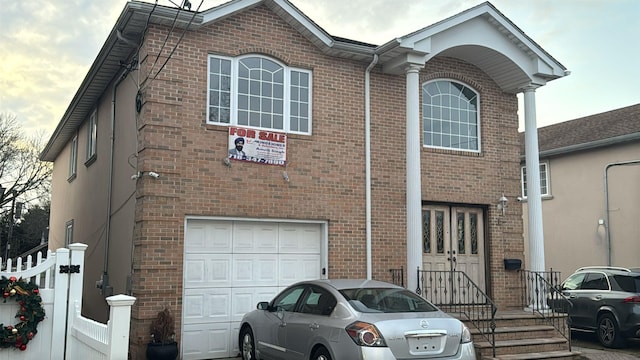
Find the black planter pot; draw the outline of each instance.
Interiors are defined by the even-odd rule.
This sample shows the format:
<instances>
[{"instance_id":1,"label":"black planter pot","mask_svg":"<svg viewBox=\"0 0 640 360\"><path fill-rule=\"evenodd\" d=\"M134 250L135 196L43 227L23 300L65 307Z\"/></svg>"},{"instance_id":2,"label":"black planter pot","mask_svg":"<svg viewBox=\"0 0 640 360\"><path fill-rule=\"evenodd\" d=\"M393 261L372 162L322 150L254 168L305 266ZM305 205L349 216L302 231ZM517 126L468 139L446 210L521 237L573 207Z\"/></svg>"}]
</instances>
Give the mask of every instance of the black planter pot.
<instances>
[{"instance_id":1,"label":"black planter pot","mask_svg":"<svg viewBox=\"0 0 640 360\"><path fill-rule=\"evenodd\" d=\"M147 347L146 356L148 360L174 360L177 358L179 351L177 342L176 341L168 343L156 343L150 342Z\"/></svg>"}]
</instances>

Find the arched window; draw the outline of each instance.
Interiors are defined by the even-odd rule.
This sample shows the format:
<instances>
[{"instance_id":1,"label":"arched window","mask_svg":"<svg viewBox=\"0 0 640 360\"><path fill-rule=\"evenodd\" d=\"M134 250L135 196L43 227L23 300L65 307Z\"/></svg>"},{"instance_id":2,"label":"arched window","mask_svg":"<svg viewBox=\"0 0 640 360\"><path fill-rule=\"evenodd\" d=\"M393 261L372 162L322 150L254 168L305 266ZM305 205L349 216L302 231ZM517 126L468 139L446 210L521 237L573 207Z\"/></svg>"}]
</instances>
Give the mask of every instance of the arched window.
<instances>
[{"instance_id":1,"label":"arched window","mask_svg":"<svg viewBox=\"0 0 640 360\"><path fill-rule=\"evenodd\" d=\"M280 131L310 134L311 130L311 72L285 66L274 60L263 56L253 55L231 58L209 55L209 85L207 122L212 123L262 128Z\"/></svg>"},{"instance_id":2,"label":"arched window","mask_svg":"<svg viewBox=\"0 0 640 360\"><path fill-rule=\"evenodd\" d=\"M480 125L478 109L478 93L463 84L449 80L436 80L423 85L422 92L423 110L422 108L424 146L428 147L480 152Z\"/></svg>"}]
</instances>

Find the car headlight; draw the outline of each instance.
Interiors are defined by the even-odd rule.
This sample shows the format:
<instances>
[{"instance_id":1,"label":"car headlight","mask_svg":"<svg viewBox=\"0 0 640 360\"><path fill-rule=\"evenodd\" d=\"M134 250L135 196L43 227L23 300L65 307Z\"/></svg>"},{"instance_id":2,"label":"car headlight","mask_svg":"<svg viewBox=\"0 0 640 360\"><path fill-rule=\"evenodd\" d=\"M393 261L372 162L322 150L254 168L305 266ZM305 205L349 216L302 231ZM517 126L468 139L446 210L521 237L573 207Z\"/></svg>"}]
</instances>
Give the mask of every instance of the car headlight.
<instances>
[{"instance_id":1,"label":"car headlight","mask_svg":"<svg viewBox=\"0 0 640 360\"><path fill-rule=\"evenodd\" d=\"M461 343L468 343L472 341L472 339L470 331L466 325L462 324L462 330Z\"/></svg>"},{"instance_id":2,"label":"car headlight","mask_svg":"<svg viewBox=\"0 0 640 360\"><path fill-rule=\"evenodd\" d=\"M387 347L386 343L384 339L376 327L372 324L360 321L356 321L345 328L348 334L356 344L360 346L379 347Z\"/></svg>"}]
</instances>

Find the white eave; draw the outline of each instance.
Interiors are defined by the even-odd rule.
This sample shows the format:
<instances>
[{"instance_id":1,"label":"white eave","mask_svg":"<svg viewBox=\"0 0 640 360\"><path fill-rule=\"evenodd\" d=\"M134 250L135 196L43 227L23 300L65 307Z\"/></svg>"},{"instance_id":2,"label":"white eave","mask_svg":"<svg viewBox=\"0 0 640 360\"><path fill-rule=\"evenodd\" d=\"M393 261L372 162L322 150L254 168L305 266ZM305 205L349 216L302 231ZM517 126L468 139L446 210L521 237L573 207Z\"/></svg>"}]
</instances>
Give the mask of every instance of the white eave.
<instances>
[{"instance_id":1,"label":"white eave","mask_svg":"<svg viewBox=\"0 0 640 360\"><path fill-rule=\"evenodd\" d=\"M408 53L424 56L425 62L436 56L457 58L476 66L486 73L506 92L516 93L528 86L543 86L549 81L569 74L566 68L546 52L493 6L488 1L454 16L390 42L382 46L397 52L401 49ZM381 56L381 64L386 62L385 71L392 73L400 73L404 70L398 66L403 63L397 59L385 61Z\"/></svg>"}]
</instances>

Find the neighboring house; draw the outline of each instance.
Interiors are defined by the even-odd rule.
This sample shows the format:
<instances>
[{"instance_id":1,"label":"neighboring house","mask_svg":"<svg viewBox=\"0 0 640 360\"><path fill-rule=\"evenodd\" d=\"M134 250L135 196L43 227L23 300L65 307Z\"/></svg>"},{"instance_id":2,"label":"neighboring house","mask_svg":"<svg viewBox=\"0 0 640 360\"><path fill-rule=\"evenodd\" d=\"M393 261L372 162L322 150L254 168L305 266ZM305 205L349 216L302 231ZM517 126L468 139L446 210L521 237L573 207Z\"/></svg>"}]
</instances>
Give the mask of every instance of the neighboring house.
<instances>
[{"instance_id":1,"label":"neighboring house","mask_svg":"<svg viewBox=\"0 0 640 360\"><path fill-rule=\"evenodd\" d=\"M503 194L514 204L519 192L518 92L525 92L525 107L533 105L534 89L567 74L566 69L487 2L445 20L379 46L331 36L286 0L237 0L200 13L138 2L128 2L40 158L54 163L49 245L52 250L73 242L87 243L83 314L104 321L108 310L102 298L113 293L128 293L138 298L132 310L131 358L142 359L151 319L166 304L175 314L183 359L225 358L237 354L237 324L243 314L296 280L312 278L368 278L391 280L389 269L404 268L407 287L416 289L416 269L464 270L503 309L520 308L518 273L504 269L504 258L524 258L522 212L518 205L501 212L496 205Z\"/></svg>"},{"instance_id":2,"label":"neighboring house","mask_svg":"<svg viewBox=\"0 0 640 360\"><path fill-rule=\"evenodd\" d=\"M640 267L640 175L640 104L539 128L538 133L540 156L541 192L543 200L544 248L546 267L560 272L563 279L582 266L606 265L628 267ZM524 134L521 134L521 155L524 160ZM527 206L525 199L524 210L525 231L528 222L526 215ZM526 194L523 177L522 197L526 199Z\"/></svg>"}]
</instances>

